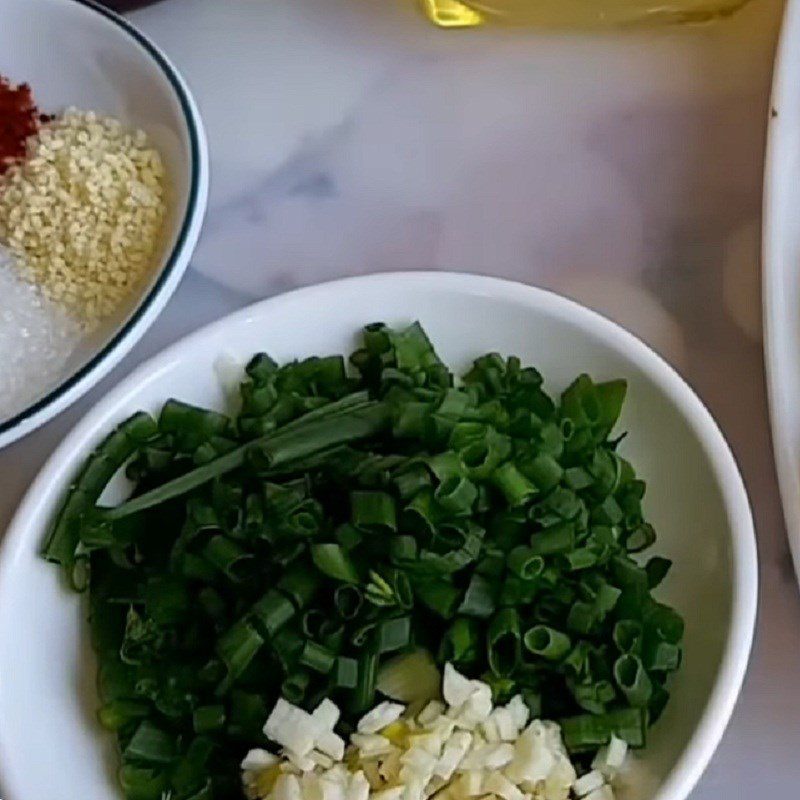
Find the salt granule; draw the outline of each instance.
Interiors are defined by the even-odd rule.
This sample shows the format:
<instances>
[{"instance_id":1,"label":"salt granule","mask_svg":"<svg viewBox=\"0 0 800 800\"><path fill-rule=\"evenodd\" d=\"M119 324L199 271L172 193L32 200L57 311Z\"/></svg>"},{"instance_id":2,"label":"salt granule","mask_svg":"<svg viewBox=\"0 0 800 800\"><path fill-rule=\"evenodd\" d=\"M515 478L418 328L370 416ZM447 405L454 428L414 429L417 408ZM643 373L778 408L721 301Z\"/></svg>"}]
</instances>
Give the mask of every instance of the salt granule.
<instances>
[{"instance_id":1,"label":"salt granule","mask_svg":"<svg viewBox=\"0 0 800 800\"><path fill-rule=\"evenodd\" d=\"M18 269L7 252L0 248L0 422L23 410L55 386L65 375L66 362L80 338L80 326L60 307L43 297L39 289L21 278Z\"/></svg>"}]
</instances>

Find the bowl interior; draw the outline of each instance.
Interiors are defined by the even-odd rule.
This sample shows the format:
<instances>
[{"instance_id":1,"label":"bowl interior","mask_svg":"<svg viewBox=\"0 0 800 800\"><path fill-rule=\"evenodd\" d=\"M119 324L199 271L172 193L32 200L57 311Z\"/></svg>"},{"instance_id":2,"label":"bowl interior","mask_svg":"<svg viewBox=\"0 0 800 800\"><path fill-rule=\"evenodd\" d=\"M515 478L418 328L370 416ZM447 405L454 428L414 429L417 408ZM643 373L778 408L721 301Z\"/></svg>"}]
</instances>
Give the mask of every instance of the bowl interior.
<instances>
[{"instance_id":1,"label":"bowl interior","mask_svg":"<svg viewBox=\"0 0 800 800\"><path fill-rule=\"evenodd\" d=\"M17 83L30 83L39 109L45 113L57 113L71 106L113 115L132 127L144 129L162 155L167 175L167 214L162 238L149 275L123 305L95 331L82 340L66 364L64 378L80 369L117 334L158 281L165 263L175 247L190 203L191 172L193 160L191 137L179 96L167 73L143 44L117 23L80 0L0 0L0 74Z\"/></svg>"},{"instance_id":2,"label":"bowl interior","mask_svg":"<svg viewBox=\"0 0 800 800\"><path fill-rule=\"evenodd\" d=\"M63 588L53 567L40 560L36 551L63 490L88 451L114 423L141 407L155 412L170 395L223 410L227 397L214 368L221 356L243 362L254 352L267 350L276 359L349 351L361 326L379 319L396 325L420 319L446 362L462 370L472 358L491 350L517 355L543 372L550 393L558 393L582 370L599 379L625 376L630 386L620 429L630 431L621 448L647 483L646 509L659 534L656 551L674 560L674 570L656 594L682 611L687 621L685 664L674 685L673 702L653 731L647 753L637 760L625 797L643 800L682 798L722 733L703 731L713 715L723 727L738 689L738 679L721 678L730 636L741 640L740 662L746 660L750 631L735 603L735 575L752 539L746 499L732 461L723 464L714 448L722 440L700 405L672 371L641 344L605 320L561 298L522 286L470 276L378 276L329 284L260 303L189 337L134 373L97 406L58 449L30 491L9 531L0 568L0 775L4 800L74 800L98 800L115 797L109 770L110 739L94 724L93 668L83 635L81 599ZM754 570L739 589L747 601L755 599ZM722 705L708 706L714 691L723 693ZM674 771L683 774L675 790Z\"/></svg>"}]
</instances>

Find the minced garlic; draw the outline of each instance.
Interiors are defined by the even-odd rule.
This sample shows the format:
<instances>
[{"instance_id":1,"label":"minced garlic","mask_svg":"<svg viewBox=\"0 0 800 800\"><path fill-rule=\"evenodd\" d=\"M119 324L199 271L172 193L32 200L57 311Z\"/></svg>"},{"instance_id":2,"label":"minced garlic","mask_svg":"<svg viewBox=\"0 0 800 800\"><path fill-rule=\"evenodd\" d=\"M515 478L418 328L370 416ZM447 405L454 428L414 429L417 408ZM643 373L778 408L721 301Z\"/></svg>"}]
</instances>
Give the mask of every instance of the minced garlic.
<instances>
[{"instance_id":1,"label":"minced garlic","mask_svg":"<svg viewBox=\"0 0 800 800\"><path fill-rule=\"evenodd\" d=\"M0 239L17 259L26 276L39 286L46 297L62 305L87 330L111 313L138 284L152 266L165 215L164 170L159 153L149 145L145 132L127 130L117 119L71 109L41 128L37 136L29 138L27 158L7 171L0 179Z\"/></svg>"}]
</instances>

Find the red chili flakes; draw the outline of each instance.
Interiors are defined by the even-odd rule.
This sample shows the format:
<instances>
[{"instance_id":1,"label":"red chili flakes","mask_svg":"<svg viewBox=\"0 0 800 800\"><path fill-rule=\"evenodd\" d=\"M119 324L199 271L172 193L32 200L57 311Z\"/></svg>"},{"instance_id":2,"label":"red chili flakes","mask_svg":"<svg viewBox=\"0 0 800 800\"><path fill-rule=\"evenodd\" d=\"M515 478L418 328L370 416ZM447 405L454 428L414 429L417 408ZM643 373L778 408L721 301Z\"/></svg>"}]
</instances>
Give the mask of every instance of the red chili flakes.
<instances>
[{"instance_id":1,"label":"red chili flakes","mask_svg":"<svg viewBox=\"0 0 800 800\"><path fill-rule=\"evenodd\" d=\"M26 151L26 139L37 132L41 121L46 121L45 117L40 114L34 102L30 86L24 83L16 86L0 75L0 175L4 172L15 162L24 158Z\"/></svg>"}]
</instances>

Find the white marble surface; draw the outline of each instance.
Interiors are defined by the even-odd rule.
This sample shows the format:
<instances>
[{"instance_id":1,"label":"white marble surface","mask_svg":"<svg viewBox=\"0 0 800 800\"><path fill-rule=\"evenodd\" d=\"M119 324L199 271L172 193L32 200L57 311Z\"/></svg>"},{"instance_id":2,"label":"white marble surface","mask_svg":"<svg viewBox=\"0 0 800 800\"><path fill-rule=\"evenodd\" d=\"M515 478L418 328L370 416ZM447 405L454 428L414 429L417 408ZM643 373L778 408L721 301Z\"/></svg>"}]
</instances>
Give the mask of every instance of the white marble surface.
<instances>
[{"instance_id":1,"label":"white marble surface","mask_svg":"<svg viewBox=\"0 0 800 800\"><path fill-rule=\"evenodd\" d=\"M760 618L751 670L731 727L691 800L797 798L800 769L800 604L784 534L768 436L760 335L757 250L762 156L772 50L780 12L778 0L758 0L729 22L706 28L601 36L543 36L521 32L444 34L420 23L409 0L170 0L131 16L171 54L194 88L208 125L213 168L210 210L194 267L161 318L123 363L79 404L36 433L0 453L0 529L53 446L90 405L140 361L182 335L256 297L338 275L397 268L454 268L512 277L568 293L630 327L675 364L708 403L733 445L751 494L759 537L762 585Z\"/></svg>"}]
</instances>

